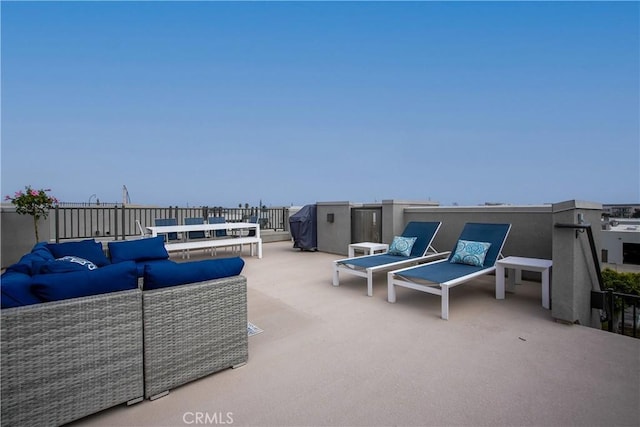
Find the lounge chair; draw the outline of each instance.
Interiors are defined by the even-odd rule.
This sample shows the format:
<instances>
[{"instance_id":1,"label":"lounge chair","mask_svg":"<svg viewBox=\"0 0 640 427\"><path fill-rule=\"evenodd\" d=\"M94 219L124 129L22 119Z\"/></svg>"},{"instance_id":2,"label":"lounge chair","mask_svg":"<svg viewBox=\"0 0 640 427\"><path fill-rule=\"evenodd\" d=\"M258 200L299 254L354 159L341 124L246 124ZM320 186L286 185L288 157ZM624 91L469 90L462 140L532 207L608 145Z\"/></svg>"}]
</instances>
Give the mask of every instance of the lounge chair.
<instances>
[{"instance_id":1,"label":"lounge chair","mask_svg":"<svg viewBox=\"0 0 640 427\"><path fill-rule=\"evenodd\" d=\"M449 294L450 288L466 282L475 278L495 271L495 264L501 254L505 242L511 227L511 224L497 224L467 223L462 231L456 244L450 254L449 258L417 266L392 271L388 273L388 301L392 303L396 302L396 293L395 286L401 286L441 296L441 316L443 320L448 320ZM484 247L484 253L476 254L475 248L464 251L465 242L474 242L470 247L477 246L478 243L489 243L488 248ZM474 262L479 265L470 265L465 262Z\"/></svg>"},{"instance_id":2,"label":"lounge chair","mask_svg":"<svg viewBox=\"0 0 640 427\"><path fill-rule=\"evenodd\" d=\"M373 296L373 273L381 271L424 262L448 255L448 252L444 253L438 253L431 245L441 225L441 222L409 222L402 233L401 237L417 237L408 256L398 255L394 255L387 253L341 259L333 262L333 286L339 286L339 273L343 272L367 278L367 296ZM427 253L431 250L434 253Z\"/></svg>"}]
</instances>

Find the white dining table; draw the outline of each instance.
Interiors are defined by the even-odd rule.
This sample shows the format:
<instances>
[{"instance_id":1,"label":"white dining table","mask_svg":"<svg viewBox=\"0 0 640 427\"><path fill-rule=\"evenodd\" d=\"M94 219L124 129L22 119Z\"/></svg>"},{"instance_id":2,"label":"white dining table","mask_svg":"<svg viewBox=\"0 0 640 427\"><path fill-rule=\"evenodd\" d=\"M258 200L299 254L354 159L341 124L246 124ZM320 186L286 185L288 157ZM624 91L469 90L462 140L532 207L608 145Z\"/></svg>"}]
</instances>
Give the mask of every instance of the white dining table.
<instances>
[{"instance_id":1,"label":"white dining table","mask_svg":"<svg viewBox=\"0 0 640 427\"><path fill-rule=\"evenodd\" d=\"M165 247L168 251L173 250L183 250L209 248L224 246L232 246L246 244L250 244L253 256L253 244L256 244L258 258L262 258L262 240L260 236L260 228L259 223L239 222L228 222L224 223L215 223L211 224L207 223L188 225L148 226L146 228L154 238L159 234L170 233L182 233L185 237L182 242L173 243L165 242ZM194 240L187 240L188 232L199 231L215 231L218 230L255 230L255 236L234 237L222 238L209 238Z\"/></svg>"}]
</instances>

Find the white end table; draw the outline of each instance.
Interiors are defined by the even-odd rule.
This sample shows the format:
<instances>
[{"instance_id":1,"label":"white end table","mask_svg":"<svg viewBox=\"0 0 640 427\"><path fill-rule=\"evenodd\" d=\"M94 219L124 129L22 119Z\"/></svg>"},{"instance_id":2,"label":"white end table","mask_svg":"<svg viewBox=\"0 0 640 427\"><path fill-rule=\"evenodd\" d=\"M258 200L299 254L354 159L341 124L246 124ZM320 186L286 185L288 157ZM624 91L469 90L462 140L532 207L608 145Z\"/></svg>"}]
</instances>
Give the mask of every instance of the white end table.
<instances>
[{"instance_id":1,"label":"white end table","mask_svg":"<svg viewBox=\"0 0 640 427\"><path fill-rule=\"evenodd\" d=\"M349 258L355 257L355 250L359 250L372 255L379 252L383 253L388 251L389 244L380 243L366 242L362 242L360 243L356 243L350 244L348 248Z\"/></svg>"},{"instance_id":2,"label":"white end table","mask_svg":"<svg viewBox=\"0 0 640 427\"><path fill-rule=\"evenodd\" d=\"M515 283L521 281L521 270L538 272L542 272L542 304L544 308L550 309L550 271L552 264L551 260L510 256L496 262L496 299L505 299L505 269L513 269L515 274L509 274L507 288L509 292L515 292Z\"/></svg>"}]
</instances>

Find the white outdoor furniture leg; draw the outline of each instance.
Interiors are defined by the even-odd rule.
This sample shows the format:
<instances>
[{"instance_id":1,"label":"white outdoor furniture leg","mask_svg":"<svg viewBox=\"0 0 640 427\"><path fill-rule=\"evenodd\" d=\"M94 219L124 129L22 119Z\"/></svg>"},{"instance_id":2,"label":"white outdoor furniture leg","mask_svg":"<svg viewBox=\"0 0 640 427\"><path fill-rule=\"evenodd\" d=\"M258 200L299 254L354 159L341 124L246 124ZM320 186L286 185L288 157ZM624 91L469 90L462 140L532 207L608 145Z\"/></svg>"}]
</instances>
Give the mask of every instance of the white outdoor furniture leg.
<instances>
[{"instance_id":1,"label":"white outdoor furniture leg","mask_svg":"<svg viewBox=\"0 0 640 427\"><path fill-rule=\"evenodd\" d=\"M442 286L441 303L441 318L444 320L448 320L449 302L449 287L447 286Z\"/></svg>"},{"instance_id":2,"label":"white outdoor furniture leg","mask_svg":"<svg viewBox=\"0 0 640 427\"><path fill-rule=\"evenodd\" d=\"M541 272L542 292L542 304L545 309L550 309L550 269L546 269Z\"/></svg>"},{"instance_id":3,"label":"white outdoor furniture leg","mask_svg":"<svg viewBox=\"0 0 640 427\"><path fill-rule=\"evenodd\" d=\"M497 263L496 268L496 299L505 299L505 267Z\"/></svg>"},{"instance_id":4,"label":"white outdoor furniture leg","mask_svg":"<svg viewBox=\"0 0 640 427\"><path fill-rule=\"evenodd\" d=\"M396 301L396 294L395 285L392 283L393 275L392 273L388 273L388 302L393 303L397 302Z\"/></svg>"},{"instance_id":5,"label":"white outdoor furniture leg","mask_svg":"<svg viewBox=\"0 0 640 427\"><path fill-rule=\"evenodd\" d=\"M371 297L372 295L373 297L373 272L371 269L367 269L367 295Z\"/></svg>"},{"instance_id":6,"label":"white outdoor furniture leg","mask_svg":"<svg viewBox=\"0 0 640 427\"><path fill-rule=\"evenodd\" d=\"M516 268L507 269L507 278L506 291L514 294L516 290L515 286L517 282L517 284L523 283L521 281L522 274L521 270Z\"/></svg>"},{"instance_id":7,"label":"white outdoor furniture leg","mask_svg":"<svg viewBox=\"0 0 640 427\"><path fill-rule=\"evenodd\" d=\"M339 271L338 266L336 262L334 262L333 281L333 286L339 286Z\"/></svg>"}]
</instances>

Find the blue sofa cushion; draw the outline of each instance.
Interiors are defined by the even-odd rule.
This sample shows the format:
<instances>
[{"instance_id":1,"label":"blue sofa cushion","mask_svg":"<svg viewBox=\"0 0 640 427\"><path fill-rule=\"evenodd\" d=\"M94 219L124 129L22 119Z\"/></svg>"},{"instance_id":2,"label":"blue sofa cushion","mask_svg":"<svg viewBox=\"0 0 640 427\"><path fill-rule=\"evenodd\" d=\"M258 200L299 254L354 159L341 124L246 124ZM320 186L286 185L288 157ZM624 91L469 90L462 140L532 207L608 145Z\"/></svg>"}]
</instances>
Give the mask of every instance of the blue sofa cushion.
<instances>
[{"instance_id":1,"label":"blue sofa cushion","mask_svg":"<svg viewBox=\"0 0 640 427\"><path fill-rule=\"evenodd\" d=\"M83 240L83 241L59 243L52 243L48 244L48 248L52 253L54 258L61 258L65 256L76 256L90 261L99 267L102 267L110 263L103 250L101 242L97 242L93 239Z\"/></svg>"},{"instance_id":2,"label":"blue sofa cushion","mask_svg":"<svg viewBox=\"0 0 640 427\"><path fill-rule=\"evenodd\" d=\"M94 270L98 268L94 263L83 258L72 256L66 256L61 258L46 262L39 270L39 274L60 273L79 271Z\"/></svg>"},{"instance_id":3,"label":"blue sofa cushion","mask_svg":"<svg viewBox=\"0 0 640 427\"><path fill-rule=\"evenodd\" d=\"M137 288L137 271L134 261L108 265L94 270L77 271L65 273L40 274L32 277L32 292L44 301L54 301L120 291Z\"/></svg>"},{"instance_id":4,"label":"blue sofa cushion","mask_svg":"<svg viewBox=\"0 0 640 427\"><path fill-rule=\"evenodd\" d=\"M0 278L0 294L1 308L8 308L26 305L37 304L43 301L31 292L31 275L7 270Z\"/></svg>"},{"instance_id":5,"label":"blue sofa cushion","mask_svg":"<svg viewBox=\"0 0 640 427\"><path fill-rule=\"evenodd\" d=\"M239 257L228 258L181 263L163 263L149 264L145 265L143 289L148 290L199 282L220 278L239 275L243 268L245 262Z\"/></svg>"},{"instance_id":6,"label":"blue sofa cushion","mask_svg":"<svg viewBox=\"0 0 640 427\"><path fill-rule=\"evenodd\" d=\"M18 262L7 267L7 272L17 272L31 276L38 273L43 265L48 261L43 259L39 256L32 253L29 253L22 256Z\"/></svg>"},{"instance_id":7,"label":"blue sofa cushion","mask_svg":"<svg viewBox=\"0 0 640 427\"><path fill-rule=\"evenodd\" d=\"M164 239L161 235L156 237L134 240L115 242L109 242L108 245L110 256L113 263L117 263L129 260L138 262L150 260L168 259L169 255L164 246Z\"/></svg>"},{"instance_id":8,"label":"blue sofa cushion","mask_svg":"<svg viewBox=\"0 0 640 427\"><path fill-rule=\"evenodd\" d=\"M173 261L168 259L162 259L158 260L150 260L139 262L136 263L137 269L137 274L139 278L144 277L144 273L145 267L146 265L161 264L167 263L171 264L175 264L177 263Z\"/></svg>"}]
</instances>

